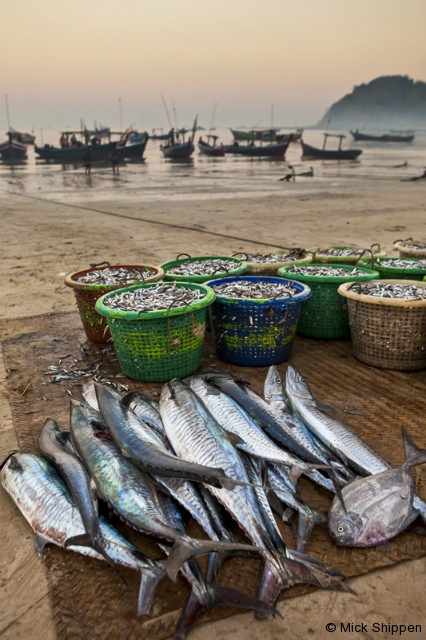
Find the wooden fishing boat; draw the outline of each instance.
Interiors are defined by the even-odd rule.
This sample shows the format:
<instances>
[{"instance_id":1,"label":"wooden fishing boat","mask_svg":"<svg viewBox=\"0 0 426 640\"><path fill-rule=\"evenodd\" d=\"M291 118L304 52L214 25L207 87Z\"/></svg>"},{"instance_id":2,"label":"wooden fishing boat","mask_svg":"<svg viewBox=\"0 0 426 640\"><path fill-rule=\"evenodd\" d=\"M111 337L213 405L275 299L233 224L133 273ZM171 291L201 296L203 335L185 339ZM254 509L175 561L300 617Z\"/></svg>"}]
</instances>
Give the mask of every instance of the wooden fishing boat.
<instances>
[{"instance_id":1,"label":"wooden fishing boat","mask_svg":"<svg viewBox=\"0 0 426 640\"><path fill-rule=\"evenodd\" d=\"M27 147L24 143L20 142L14 138L11 132L9 130L8 135L8 140L0 144L0 154L2 158L9 161L13 161L22 160L27 158Z\"/></svg>"},{"instance_id":2,"label":"wooden fishing boat","mask_svg":"<svg viewBox=\"0 0 426 640\"><path fill-rule=\"evenodd\" d=\"M302 157L306 158L315 159L346 160L356 160L363 151L359 149L342 149L342 141L346 136L344 135L332 134L324 133L324 142L322 150L307 144L301 139L302 151ZM334 150L326 149L326 145L328 137L335 137L339 139L338 149Z\"/></svg>"},{"instance_id":3,"label":"wooden fishing boat","mask_svg":"<svg viewBox=\"0 0 426 640\"><path fill-rule=\"evenodd\" d=\"M121 143L117 143L117 149L119 149L122 158L126 158L141 159L143 155L149 136L147 133L139 134L143 137L141 141L129 145L125 144L120 146ZM130 136L129 140L132 141L132 136Z\"/></svg>"},{"instance_id":4,"label":"wooden fishing boat","mask_svg":"<svg viewBox=\"0 0 426 640\"><path fill-rule=\"evenodd\" d=\"M170 132L164 134L163 132L163 128L158 129L154 128L152 130L152 134L149 135L149 138L153 140L168 140L170 136ZM157 135L156 131L161 131L161 133Z\"/></svg>"},{"instance_id":5,"label":"wooden fishing boat","mask_svg":"<svg viewBox=\"0 0 426 640\"><path fill-rule=\"evenodd\" d=\"M89 147L89 145L82 145L74 147L71 146L58 148L51 145L46 144L42 147L35 146L35 152L39 157L40 159L52 162L71 164L79 164L84 162L83 158ZM107 143L92 145L92 162L107 160L117 145L116 141Z\"/></svg>"},{"instance_id":6,"label":"wooden fishing boat","mask_svg":"<svg viewBox=\"0 0 426 640\"><path fill-rule=\"evenodd\" d=\"M9 131L12 135L15 140L24 144L34 144L35 142L36 137L32 134L29 133L19 132L10 127Z\"/></svg>"},{"instance_id":7,"label":"wooden fishing boat","mask_svg":"<svg viewBox=\"0 0 426 640\"><path fill-rule=\"evenodd\" d=\"M193 142L197 125L197 118L196 116L193 127L191 137L186 143L185 136L186 130L182 129L177 131L173 128L171 129L168 141L164 144L160 145L160 148L163 153L164 157L171 159L189 159L194 151L194 146Z\"/></svg>"},{"instance_id":8,"label":"wooden fishing boat","mask_svg":"<svg viewBox=\"0 0 426 640\"><path fill-rule=\"evenodd\" d=\"M414 141L414 134L406 135L386 134L379 136L364 134L357 130L355 131L350 131L351 134L356 141L366 141L387 142L410 143Z\"/></svg>"},{"instance_id":9,"label":"wooden fishing boat","mask_svg":"<svg viewBox=\"0 0 426 640\"><path fill-rule=\"evenodd\" d=\"M253 141L246 145L241 145L237 142L235 142L231 145L225 145L224 148L226 153L241 155L248 157L268 157L284 159L285 154L293 136L290 135L288 140L284 143L264 145L261 144L257 147Z\"/></svg>"},{"instance_id":10,"label":"wooden fishing boat","mask_svg":"<svg viewBox=\"0 0 426 640\"><path fill-rule=\"evenodd\" d=\"M235 130L231 128L230 130L233 136L235 141L256 141L284 143L288 141L291 135L293 142L300 140L302 134L299 130L293 133L278 133L278 129L252 130Z\"/></svg>"},{"instance_id":11,"label":"wooden fishing boat","mask_svg":"<svg viewBox=\"0 0 426 640\"><path fill-rule=\"evenodd\" d=\"M210 134L207 137L207 141L205 141L200 137L198 141L198 146L201 153L210 157L223 157L225 154L225 149L221 143L221 145L217 145L218 136Z\"/></svg>"}]
</instances>

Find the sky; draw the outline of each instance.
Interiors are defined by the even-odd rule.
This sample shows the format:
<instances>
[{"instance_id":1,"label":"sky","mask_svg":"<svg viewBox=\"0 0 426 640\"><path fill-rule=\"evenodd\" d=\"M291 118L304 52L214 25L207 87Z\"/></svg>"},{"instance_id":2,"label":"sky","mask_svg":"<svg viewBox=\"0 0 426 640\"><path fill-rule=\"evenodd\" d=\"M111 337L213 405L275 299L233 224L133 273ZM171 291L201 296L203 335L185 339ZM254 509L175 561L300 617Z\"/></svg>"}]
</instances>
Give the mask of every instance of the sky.
<instances>
[{"instance_id":1,"label":"sky","mask_svg":"<svg viewBox=\"0 0 426 640\"><path fill-rule=\"evenodd\" d=\"M120 103L122 125L147 129L169 125L160 95L165 97L172 120L174 102L178 126L189 126L196 114L202 126L210 126L214 104L217 103L215 126L270 126L272 105L276 125L301 126L316 123L331 104L352 91L353 87L382 75L408 75L416 80L426 81L426 0L35 0L0 0L2 35L0 41L0 130L8 127L4 95L8 95L11 123L16 129L55 130L80 127L80 117L90 126L95 121L118 129L120 122Z\"/></svg>"}]
</instances>

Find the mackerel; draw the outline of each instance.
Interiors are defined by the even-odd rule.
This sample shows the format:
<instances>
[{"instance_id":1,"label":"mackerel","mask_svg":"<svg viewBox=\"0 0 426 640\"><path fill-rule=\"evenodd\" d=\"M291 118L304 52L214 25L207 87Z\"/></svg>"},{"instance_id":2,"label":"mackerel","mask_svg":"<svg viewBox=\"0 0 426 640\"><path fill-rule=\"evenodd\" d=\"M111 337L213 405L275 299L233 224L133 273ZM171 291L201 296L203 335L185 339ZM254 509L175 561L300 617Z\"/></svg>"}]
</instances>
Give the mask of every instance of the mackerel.
<instances>
[{"instance_id":1,"label":"mackerel","mask_svg":"<svg viewBox=\"0 0 426 640\"><path fill-rule=\"evenodd\" d=\"M101 560L105 559L99 553L87 546L73 545L67 546L67 541L74 540L85 533L85 528L77 506L69 490L52 465L41 457L26 453L15 452L4 461L0 476L2 485L11 497L35 533L36 549L42 557L46 544L53 544ZM166 564L164 560L154 561L147 557L118 532L108 521L101 517L99 521L99 527L105 549L108 555L116 564L139 571L141 578L138 600L138 616L149 613L151 602L157 585L166 572Z\"/></svg>"},{"instance_id":2,"label":"mackerel","mask_svg":"<svg viewBox=\"0 0 426 640\"><path fill-rule=\"evenodd\" d=\"M175 581L177 572L182 563L188 560L213 551L235 549L235 545L231 545L218 541L209 541L192 539L168 524L163 515L156 499L153 480L133 464L129 458L123 456L112 439L99 423L91 421L91 409L81 402L71 399L71 436L74 445L95 483L99 496L131 527L142 533L174 544L168 559L167 568L170 578ZM246 549L252 551L252 546L245 545Z\"/></svg>"}]
</instances>

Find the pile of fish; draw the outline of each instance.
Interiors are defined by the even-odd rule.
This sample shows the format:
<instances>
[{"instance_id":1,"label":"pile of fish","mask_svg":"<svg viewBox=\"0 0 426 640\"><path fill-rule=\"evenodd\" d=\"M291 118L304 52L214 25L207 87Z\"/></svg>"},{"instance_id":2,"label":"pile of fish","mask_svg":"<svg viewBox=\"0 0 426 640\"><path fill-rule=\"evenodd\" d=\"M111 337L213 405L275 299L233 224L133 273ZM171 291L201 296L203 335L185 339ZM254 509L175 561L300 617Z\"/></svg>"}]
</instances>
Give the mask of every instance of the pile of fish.
<instances>
[{"instance_id":1,"label":"pile of fish","mask_svg":"<svg viewBox=\"0 0 426 640\"><path fill-rule=\"evenodd\" d=\"M234 260L230 260L215 258L211 258L203 260L186 261L176 266L167 269L167 274L170 274L184 276L201 276L212 275L229 272L236 269L238 265Z\"/></svg>"},{"instance_id":2,"label":"pile of fish","mask_svg":"<svg viewBox=\"0 0 426 640\"><path fill-rule=\"evenodd\" d=\"M347 257L361 255L365 250L359 249L360 250L348 248L339 249L335 248L330 248L328 249L319 249L316 251L316 255L325 256Z\"/></svg>"},{"instance_id":3,"label":"pile of fish","mask_svg":"<svg viewBox=\"0 0 426 640\"><path fill-rule=\"evenodd\" d=\"M351 592L340 574L304 552L312 528L328 522L330 534L337 544L349 546L373 546L392 538L412 523L419 514L426 519L426 505L415 495L410 467L426 462L426 451L419 450L405 431L406 463L399 469L393 469L357 435L328 413L332 410L314 399L302 374L288 366L285 387L275 366L268 370L263 399L246 384L223 372L211 372L165 383L159 402L140 392L121 393L101 383L87 383L82 390L86 402L72 398L69 432L49 418L40 432L39 447L41 456L11 451L1 465L1 482L35 532L37 550L41 556L46 545L51 543L107 562L115 567L129 567L141 573L137 614L148 614L157 584L167 572L174 582L179 570L191 586L191 595L178 623L174 639L183 639L202 611L221 604L253 609L261 616L276 612L273 605L280 591L298 583ZM238 555L262 559L257 598L215 584L214 580L228 555ZM98 513L98 500L102 500L130 527L156 540L167 559L154 561L142 553ZM336 495L328 515L303 501L297 485L300 474ZM287 524L298 513L297 550L289 549L285 544L273 513ZM193 539L186 533L184 512L191 515L202 527L209 539ZM195 558L209 553L205 576ZM238 524L245 537L235 534L229 516Z\"/></svg>"},{"instance_id":4,"label":"pile of fish","mask_svg":"<svg viewBox=\"0 0 426 640\"><path fill-rule=\"evenodd\" d=\"M93 284L114 285L121 284L125 285L137 282L142 282L148 278L154 276L157 272L154 270L149 268L125 267L106 267L105 269L93 270L85 274L79 276L74 279L78 282L88 284Z\"/></svg>"},{"instance_id":5,"label":"pile of fish","mask_svg":"<svg viewBox=\"0 0 426 640\"><path fill-rule=\"evenodd\" d=\"M406 300L426 300L426 288L408 284L391 284L380 281L370 281L363 283L354 283L350 288L357 293L370 296Z\"/></svg>"},{"instance_id":6,"label":"pile of fish","mask_svg":"<svg viewBox=\"0 0 426 640\"><path fill-rule=\"evenodd\" d=\"M161 283L155 286L120 293L105 299L104 304L110 308L122 311L136 311L140 313L145 312L163 310L179 307L186 306L203 298L206 294L200 289L191 289L181 286L175 283Z\"/></svg>"},{"instance_id":7,"label":"pile of fish","mask_svg":"<svg viewBox=\"0 0 426 640\"><path fill-rule=\"evenodd\" d=\"M377 265L387 267L402 269L426 269L426 260L424 259L415 260L411 259L393 258L391 259L380 259L376 261Z\"/></svg>"},{"instance_id":8,"label":"pile of fish","mask_svg":"<svg viewBox=\"0 0 426 640\"><path fill-rule=\"evenodd\" d=\"M289 273L293 273L302 275L313 276L342 277L348 277L361 276L366 274L362 270L355 268L349 270L337 267L315 265L313 266L307 265L309 266L292 266L286 271Z\"/></svg>"},{"instance_id":9,"label":"pile of fish","mask_svg":"<svg viewBox=\"0 0 426 640\"><path fill-rule=\"evenodd\" d=\"M426 244L424 243L413 242L411 243L405 243L403 244L403 248L418 250L425 250L426 248Z\"/></svg>"},{"instance_id":10,"label":"pile of fish","mask_svg":"<svg viewBox=\"0 0 426 640\"><path fill-rule=\"evenodd\" d=\"M293 249L290 253L286 254L282 253L274 254L266 254L254 253L242 254L247 262L252 263L278 263L294 261L299 260L307 255L305 249Z\"/></svg>"},{"instance_id":11,"label":"pile of fish","mask_svg":"<svg viewBox=\"0 0 426 640\"><path fill-rule=\"evenodd\" d=\"M281 284L260 280L255 282L247 280L248 281L237 281L229 283L225 283L218 285L212 285L213 289L218 296L229 298L260 299L267 299L290 298L299 293L298 289L294 286Z\"/></svg>"}]
</instances>

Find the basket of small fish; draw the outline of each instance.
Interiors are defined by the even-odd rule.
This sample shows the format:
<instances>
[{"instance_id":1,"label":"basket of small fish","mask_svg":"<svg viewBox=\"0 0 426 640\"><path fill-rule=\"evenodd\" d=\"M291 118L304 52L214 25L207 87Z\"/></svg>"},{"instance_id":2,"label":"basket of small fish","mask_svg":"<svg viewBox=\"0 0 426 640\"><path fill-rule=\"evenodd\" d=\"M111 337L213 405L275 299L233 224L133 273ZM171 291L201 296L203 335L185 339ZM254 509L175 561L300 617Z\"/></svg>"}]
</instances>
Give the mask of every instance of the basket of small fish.
<instances>
[{"instance_id":1,"label":"basket of small fish","mask_svg":"<svg viewBox=\"0 0 426 640\"><path fill-rule=\"evenodd\" d=\"M382 279L395 279L414 280L421 281L426 275L426 258L403 258L388 257L375 260L373 269L378 271ZM369 262L359 261L363 266L367 266Z\"/></svg>"},{"instance_id":2,"label":"basket of small fish","mask_svg":"<svg viewBox=\"0 0 426 640\"><path fill-rule=\"evenodd\" d=\"M282 362L290 357L292 350L301 303L312 295L309 287L301 283L288 281L277 277L255 276L241 276L225 278L209 281L207 285L215 291L216 299L210 310L212 327L218 357L226 361L245 366L263 366Z\"/></svg>"},{"instance_id":3,"label":"basket of small fish","mask_svg":"<svg viewBox=\"0 0 426 640\"><path fill-rule=\"evenodd\" d=\"M362 267L356 267L347 265L331 264L312 264L308 265L288 266L277 271L279 276L302 282L310 287L312 291L312 297L302 305L297 330L299 334L309 337L321 339L345 339L350 337L350 330L347 305L343 304L338 292L339 285L345 282L358 282L379 278L379 272Z\"/></svg>"},{"instance_id":4,"label":"basket of small fish","mask_svg":"<svg viewBox=\"0 0 426 640\"><path fill-rule=\"evenodd\" d=\"M247 269L248 264L244 261L235 257L208 256L194 257L190 257L188 254L180 254L176 260L164 263L161 267L164 271L164 279L168 281L205 283L213 277L236 276L243 274ZM179 257L183 255L187 255L184 259Z\"/></svg>"},{"instance_id":5,"label":"basket of small fish","mask_svg":"<svg viewBox=\"0 0 426 640\"><path fill-rule=\"evenodd\" d=\"M295 248L272 253L265 254L257 253L241 253L233 255L240 255L243 260L247 262L248 268L245 275L259 275L276 276L278 269L291 264L307 264L313 261L312 255L308 254L303 248Z\"/></svg>"},{"instance_id":6,"label":"basket of small fish","mask_svg":"<svg viewBox=\"0 0 426 640\"><path fill-rule=\"evenodd\" d=\"M352 264L356 265L361 257L366 254L370 254L374 259L381 258L386 256L386 252L381 249L379 244L374 244L365 250L350 246L333 246L326 249L307 249L313 252L313 262L336 263L349 265Z\"/></svg>"},{"instance_id":7,"label":"basket of small fish","mask_svg":"<svg viewBox=\"0 0 426 640\"><path fill-rule=\"evenodd\" d=\"M395 279L377 280L373 282L345 283L339 287L339 293L347 299L354 357L367 364L380 368L409 371L426 368L426 282Z\"/></svg>"},{"instance_id":8,"label":"basket of small fish","mask_svg":"<svg viewBox=\"0 0 426 640\"><path fill-rule=\"evenodd\" d=\"M399 256L402 258L426 258L426 243L422 242L414 241L413 238L408 238L405 240L397 240L393 243L395 248L399 251Z\"/></svg>"},{"instance_id":9,"label":"basket of small fish","mask_svg":"<svg viewBox=\"0 0 426 640\"><path fill-rule=\"evenodd\" d=\"M96 311L106 317L121 369L130 378L153 382L169 381L173 378L187 376L196 370L201 364L205 330L207 307L215 300L215 294L210 288L192 283L164 283L164 282L133 286L111 292L99 299L96 304Z\"/></svg>"},{"instance_id":10,"label":"basket of small fish","mask_svg":"<svg viewBox=\"0 0 426 640\"><path fill-rule=\"evenodd\" d=\"M106 293L133 284L155 282L161 280L164 275L162 268L157 266L125 265L110 266L108 262L97 265L91 265L91 268L68 274L65 278L65 284L73 289L78 309L86 335L92 341L105 344L111 340L111 336L105 318L96 312L95 307L97 300Z\"/></svg>"}]
</instances>

